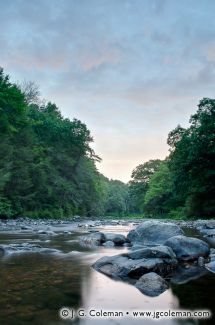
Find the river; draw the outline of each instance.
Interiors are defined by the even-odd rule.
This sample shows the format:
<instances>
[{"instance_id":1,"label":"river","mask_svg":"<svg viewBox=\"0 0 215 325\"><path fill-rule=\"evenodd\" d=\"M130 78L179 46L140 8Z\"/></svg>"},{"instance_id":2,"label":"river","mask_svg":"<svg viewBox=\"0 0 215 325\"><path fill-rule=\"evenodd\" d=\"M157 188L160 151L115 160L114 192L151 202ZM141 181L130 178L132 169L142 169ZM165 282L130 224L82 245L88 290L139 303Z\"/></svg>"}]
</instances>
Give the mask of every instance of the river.
<instances>
[{"instance_id":1,"label":"river","mask_svg":"<svg viewBox=\"0 0 215 325\"><path fill-rule=\"evenodd\" d=\"M102 256L113 255L124 252L129 248L111 248L99 247L89 248L81 246L78 241L79 236L87 233L89 229L74 227L74 223L63 225L59 224L52 228L57 235L53 236L42 235L30 230L24 230L16 231L7 229L0 231L0 245L15 243L35 243L47 248L53 248L60 251L55 253L42 253L32 252L9 254L0 258L0 324L5 325L53 325L78 324L82 325L105 324L119 325L124 324L142 324L149 325L154 324L165 325L214 324L214 320L160 319L158 323L151 319L138 319L130 316L133 310L208 309L215 312L215 275L209 272L197 279L181 285L172 284L168 290L160 296L152 298L142 294L133 286L119 281L115 281L92 269L91 264ZM80 318L70 321L62 320L59 316L58 312L64 305L75 309L121 311L130 313L126 317L110 319ZM98 231L126 234L133 225L111 225L101 226L93 229ZM65 229L71 233L63 233Z\"/></svg>"}]
</instances>

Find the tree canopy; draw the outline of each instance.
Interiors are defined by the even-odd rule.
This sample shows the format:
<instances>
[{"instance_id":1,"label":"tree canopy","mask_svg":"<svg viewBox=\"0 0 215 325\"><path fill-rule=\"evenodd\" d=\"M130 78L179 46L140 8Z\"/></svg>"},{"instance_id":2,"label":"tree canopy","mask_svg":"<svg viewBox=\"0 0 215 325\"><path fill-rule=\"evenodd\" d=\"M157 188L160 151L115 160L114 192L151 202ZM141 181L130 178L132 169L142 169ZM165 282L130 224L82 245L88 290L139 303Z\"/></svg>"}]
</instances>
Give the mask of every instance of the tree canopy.
<instances>
[{"instance_id":1,"label":"tree canopy","mask_svg":"<svg viewBox=\"0 0 215 325\"><path fill-rule=\"evenodd\" d=\"M101 205L103 192L102 188L103 180L96 168L95 163L98 158L90 146L93 140L85 124L76 119L70 120L62 116L60 110L55 104L50 102L41 105L37 104L35 99L38 94L31 84L22 91L22 87L12 84L1 68L0 73L0 133L1 137L0 150L1 154L0 161L0 216L18 216L22 215L36 217L60 217L72 215L78 213L88 215L104 213L104 206Z\"/></svg>"},{"instance_id":2,"label":"tree canopy","mask_svg":"<svg viewBox=\"0 0 215 325\"><path fill-rule=\"evenodd\" d=\"M177 216L186 217L214 217L215 213L215 99L204 98L200 102L196 113L191 116L189 128L184 128L179 125L169 133L167 141L170 148L170 155L164 160L150 160L139 165L132 171L130 183L126 184L118 180L110 180L98 172L95 163L101 160L95 153L91 146L93 139L86 125L77 119L71 120L62 116L61 112L55 103L40 101L39 87L32 82L26 82L19 84L12 83L8 77L0 67L0 134L1 138L0 147L0 217L14 217L18 216L41 217L67 217L76 214L87 216L101 216L107 214L112 214L120 216L131 213L142 213L146 216L153 217L163 216L173 217Z\"/></svg>"}]
</instances>

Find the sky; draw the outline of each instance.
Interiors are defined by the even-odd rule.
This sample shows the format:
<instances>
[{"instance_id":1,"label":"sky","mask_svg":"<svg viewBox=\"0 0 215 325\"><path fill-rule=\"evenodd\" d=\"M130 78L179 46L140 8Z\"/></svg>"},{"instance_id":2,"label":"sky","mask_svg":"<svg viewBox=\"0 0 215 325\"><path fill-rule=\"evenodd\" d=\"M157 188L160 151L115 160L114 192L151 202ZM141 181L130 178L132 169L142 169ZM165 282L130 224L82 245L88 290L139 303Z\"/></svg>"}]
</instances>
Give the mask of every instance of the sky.
<instances>
[{"instance_id":1,"label":"sky","mask_svg":"<svg viewBox=\"0 0 215 325\"><path fill-rule=\"evenodd\" d=\"M93 148L103 161L97 167L105 176L127 182L130 178L132 170L138 165L150 159L164 159L168 154L168 147L166 141L169 132L179 124L185 127L189 126L189 118L196 110L200 99L204 97L214 98L215 70L215 0L209 0L57 0L0 0L0 64L13 81L34 81L39 85L42 98L55 102L65 117L78 118L88 126L94 139Z\"/></svg>"}]
</instances>

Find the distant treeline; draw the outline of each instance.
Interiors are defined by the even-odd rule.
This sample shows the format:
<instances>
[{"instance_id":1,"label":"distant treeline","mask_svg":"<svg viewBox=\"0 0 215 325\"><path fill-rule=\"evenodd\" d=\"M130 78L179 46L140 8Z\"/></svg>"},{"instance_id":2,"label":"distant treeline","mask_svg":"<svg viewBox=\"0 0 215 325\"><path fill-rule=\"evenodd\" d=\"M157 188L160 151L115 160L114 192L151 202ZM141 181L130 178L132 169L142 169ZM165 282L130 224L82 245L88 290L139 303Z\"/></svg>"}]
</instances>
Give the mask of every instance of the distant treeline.
<instances>
[{"instance_id":1,"label":"distant treeline","mask_svg":"<svg viewBox=\"0 0 215 325\"><path fill-rule=\"evenodd\" d=\"M106 215L123 216L133 213L142 214L148 217L215 217L215 100L205 98L200 103L196 114L191 116L189 128L185 129L179 126L169 134L168 141L170 148L170 154L164 161L156 160L151 160L138 166L133 170L131 182L125 184L117 180L109 180L98 172L95 163L101 159L95 154L90 145L93 140L85 124L76 119L70 120L62 116L60 111L54 103L40 101L38 86L31 82L25 82L21 84L11 83L10 79L0 67L0 213L0 217L11 217L26 216L36 218L60 218L72 216L76 214L84 216L102 216Z\"/></svg>"}]
</instances>

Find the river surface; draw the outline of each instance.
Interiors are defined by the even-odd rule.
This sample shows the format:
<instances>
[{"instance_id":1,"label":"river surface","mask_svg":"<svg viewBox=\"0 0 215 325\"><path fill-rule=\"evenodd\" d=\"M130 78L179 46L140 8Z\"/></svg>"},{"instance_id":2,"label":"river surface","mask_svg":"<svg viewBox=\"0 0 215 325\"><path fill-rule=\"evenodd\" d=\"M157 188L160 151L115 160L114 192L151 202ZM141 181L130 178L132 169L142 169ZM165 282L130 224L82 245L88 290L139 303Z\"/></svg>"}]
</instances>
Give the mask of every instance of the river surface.
<instances>
[{"instance_id":1,"label":"river surface","mask_svg":"<svg viewBox=\"0 0 215 325\"><path fill-rule=\"evenodd\" d=\"M55 325L76 324L85 325L102 324L107 325L135 324L184 325L194 324L199 325L208 324L215 325L214 319L203 320L181 319L161 319L157 321L150 319L136 319L129 315L122 318L110 319L80 318L73 320L61 320L58 313L59 309L65 306L76 309L81 308L87 310L91 309L100 310L131 312L137 310L208 309L215 313L215 274L207 273L198 279L179 285L174 284L162 295L153 298L143 295L133 286L119 281L115 281L96 271L91 267L92 263L103 256L118 254L125 251L129 248L109 248L99 247L89 248L80 246L78 238L89 231L88 229L76 228L71 224L55 226L51 228L59 235L55 236L40 235L31 231L0 231L0 244L23 243L35 243L47 248L55 248L61 252L54 254L29 252L20 254L10 254L0 258L0 324L5 325ZM93 229L105 232L112 232L126 234L133 226L106 226ZM63 230L70 230L72 234L64 234Z\"/></svg>"}]
</instances>

